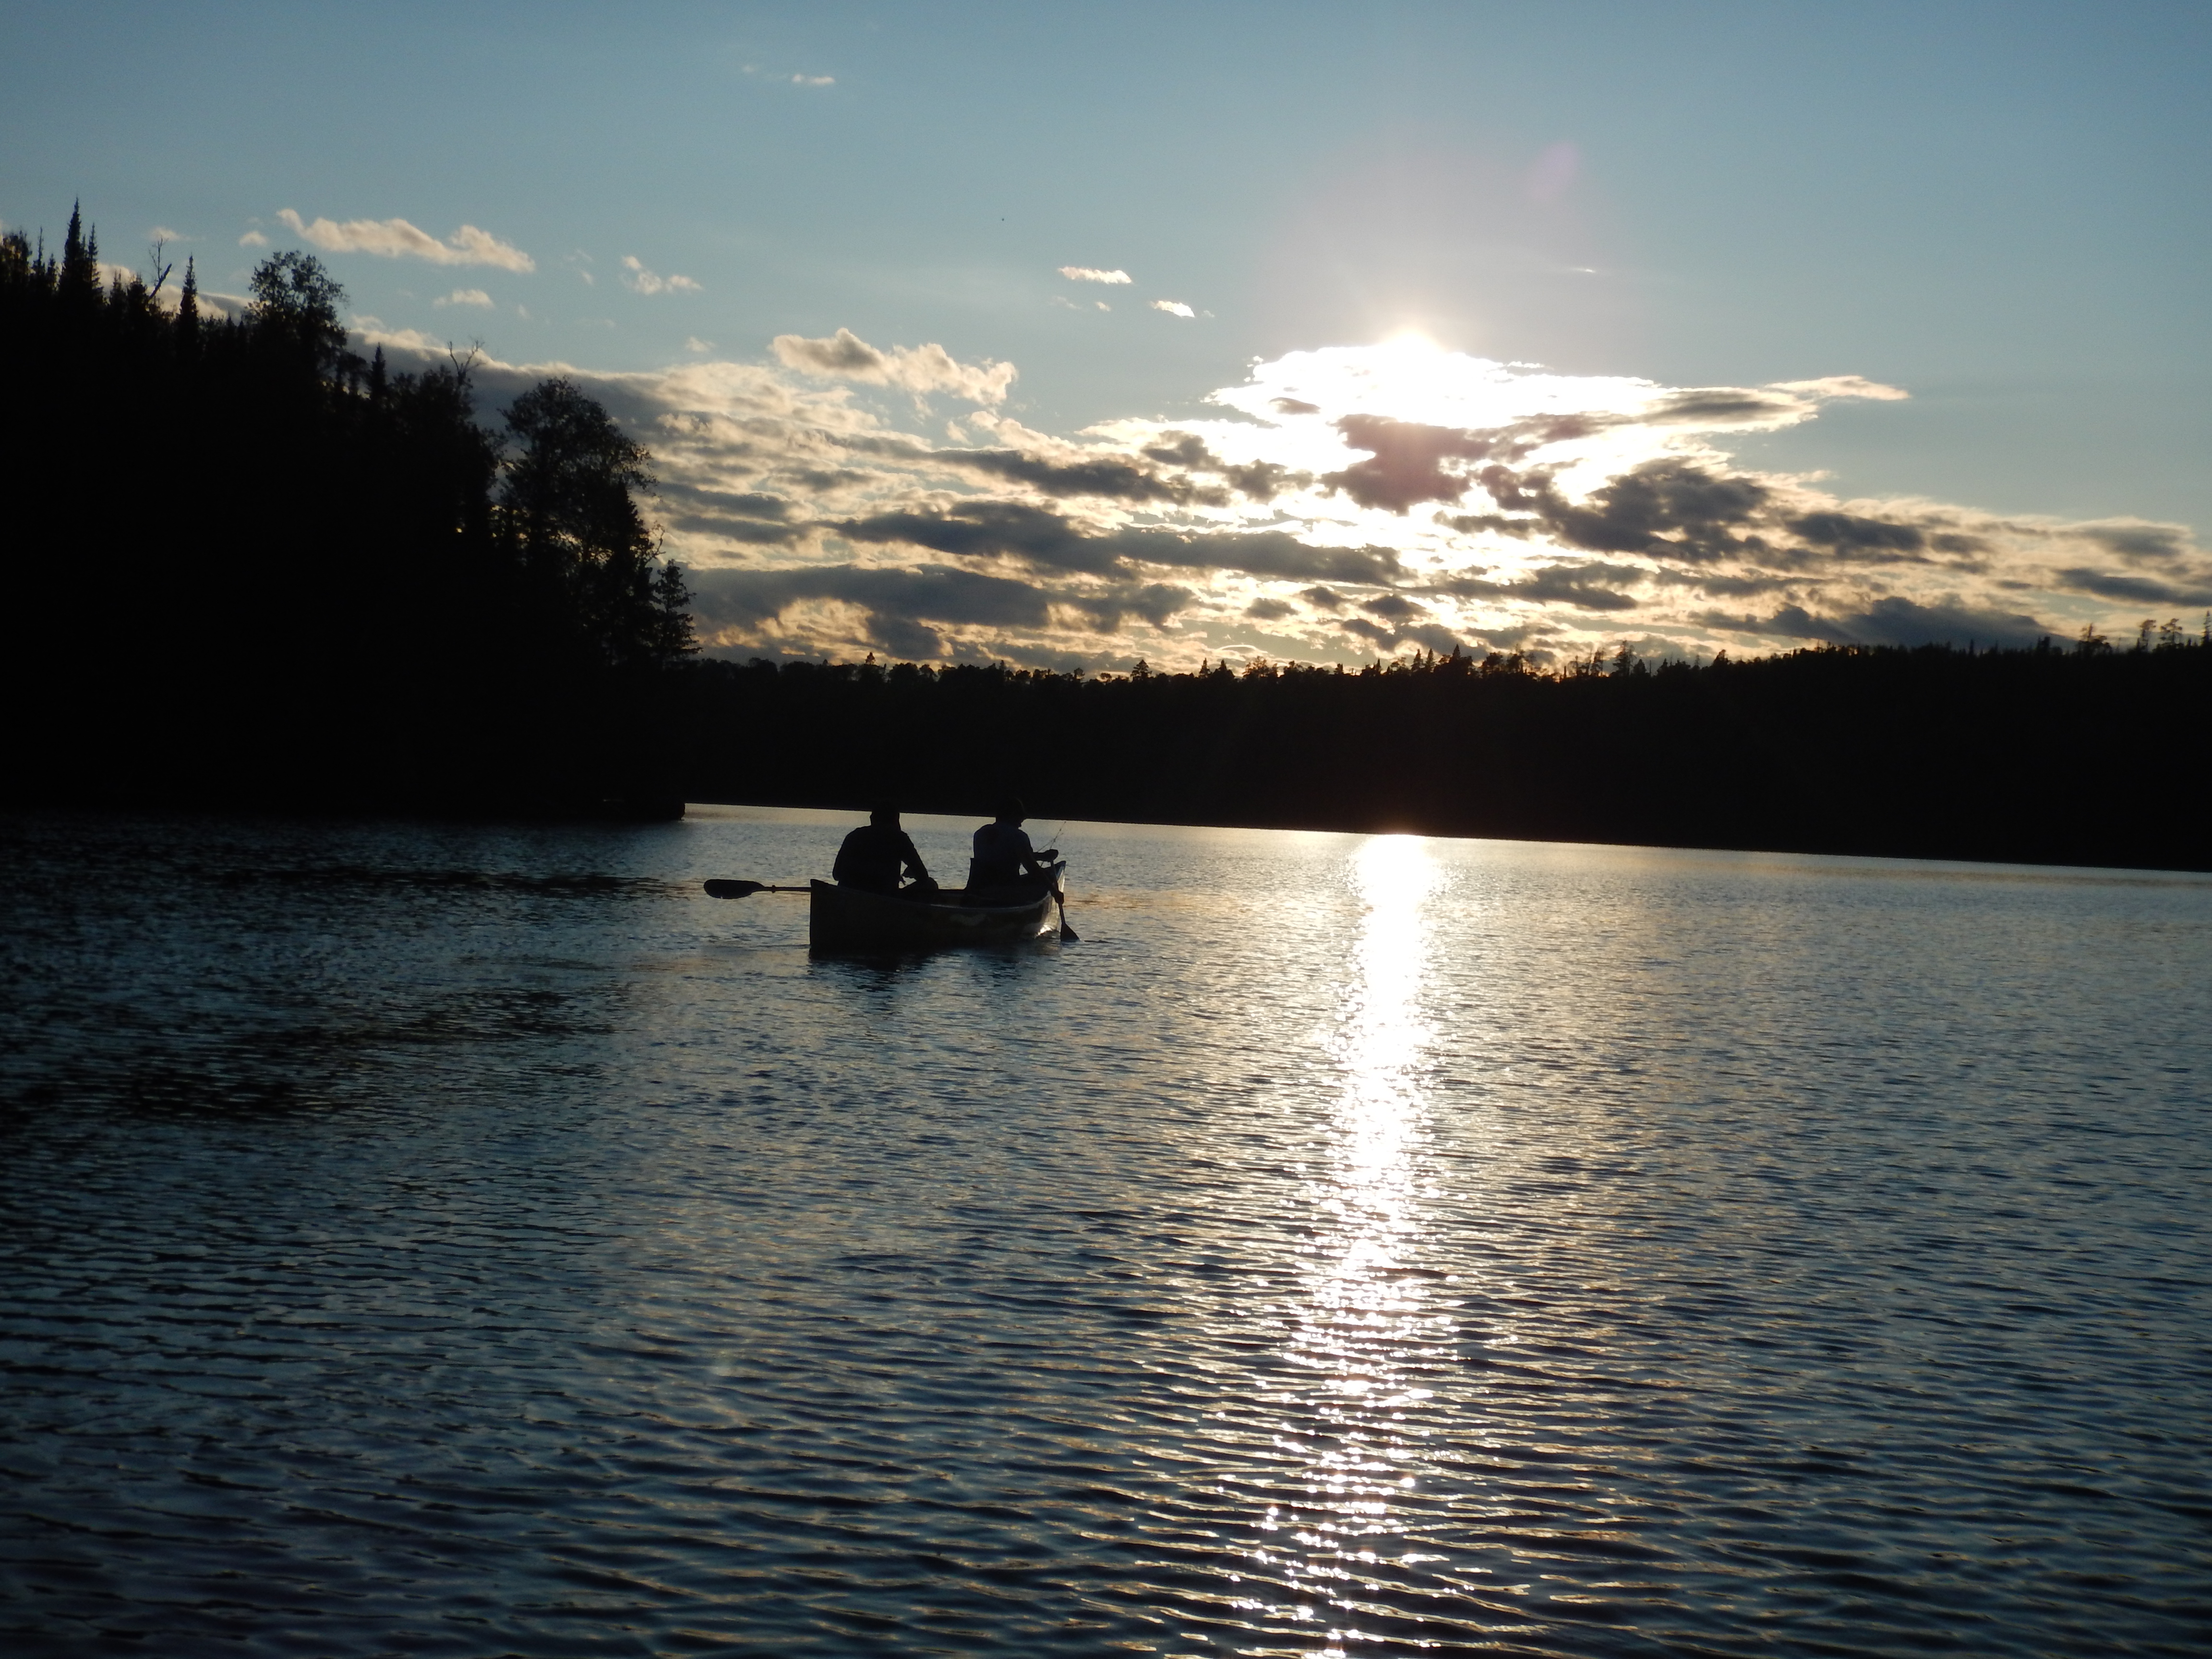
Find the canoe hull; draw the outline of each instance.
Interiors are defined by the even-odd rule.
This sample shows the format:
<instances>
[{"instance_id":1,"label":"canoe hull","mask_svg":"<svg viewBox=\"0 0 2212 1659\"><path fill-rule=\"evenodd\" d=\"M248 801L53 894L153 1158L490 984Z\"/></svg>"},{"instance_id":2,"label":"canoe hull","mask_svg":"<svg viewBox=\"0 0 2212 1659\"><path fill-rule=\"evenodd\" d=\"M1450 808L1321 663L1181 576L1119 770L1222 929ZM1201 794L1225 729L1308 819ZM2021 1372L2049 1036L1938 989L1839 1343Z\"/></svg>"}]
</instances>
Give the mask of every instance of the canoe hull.
<instances>
[{"instance_id":1,"label":"canoe hull","mask_svg":"<svg viewBox=\"0 0 2212 1659\"><path fill-rule=\"evenodd\" d=\"M933 949L948 946L1019 945L1059 933L1057 906L1050 892L1014 904L981 906L921 902L838 886L817 880L810 885L810 945L815 949L836 951L896 951Z\"/></svg>"}]
</instances>

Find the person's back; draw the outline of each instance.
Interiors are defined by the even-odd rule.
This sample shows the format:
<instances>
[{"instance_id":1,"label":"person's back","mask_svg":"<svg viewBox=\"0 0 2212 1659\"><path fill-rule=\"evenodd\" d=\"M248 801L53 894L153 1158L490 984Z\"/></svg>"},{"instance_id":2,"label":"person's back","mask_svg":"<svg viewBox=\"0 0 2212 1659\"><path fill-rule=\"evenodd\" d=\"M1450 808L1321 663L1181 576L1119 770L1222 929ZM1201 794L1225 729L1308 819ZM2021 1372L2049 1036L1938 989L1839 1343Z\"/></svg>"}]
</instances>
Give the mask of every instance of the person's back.
<instances>
[{"instance_id":1,"label":"person's back","mask_svg":"<svg viewBox=\"0 0 2212 1659\"><path fill-rule=\"evenodd\" d=\"M1003 802L995 821L980 827L975 833L968 889L973 892L1048 883L1051 879L1049 864L1057 849L1037 853L1022 826L1024 810L1019 801Z\"/></svg>"},{"instance_id":2,"label":"person's back","mask_svg":"<svg viewBox=\"0 0 2212 1659\"><path fill-rule=\"evenodd\" d=\"M884 893L897 893L902 871L910 869L919 883L928 883L927 872L909 836L902 830L896 808L884 805L872 811L870 823L852 830L844 839L833 867L833 878L838 885Z\"/></svg>"}]
</instances>

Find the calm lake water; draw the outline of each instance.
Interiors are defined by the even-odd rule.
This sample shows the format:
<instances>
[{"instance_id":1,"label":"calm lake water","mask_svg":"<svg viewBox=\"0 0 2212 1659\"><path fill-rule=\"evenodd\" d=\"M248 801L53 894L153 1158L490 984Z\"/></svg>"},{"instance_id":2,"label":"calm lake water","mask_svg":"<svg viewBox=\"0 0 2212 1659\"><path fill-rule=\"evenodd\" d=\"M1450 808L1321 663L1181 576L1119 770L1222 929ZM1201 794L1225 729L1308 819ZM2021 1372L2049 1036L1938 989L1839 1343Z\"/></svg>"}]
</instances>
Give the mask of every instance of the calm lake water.
<instances>
[{"instance_id":1,"label":"calm lake water","mask_svg":"<svg viewBox=\"0 0 2212 1659\"><path fill-rule=\"evenodd\" d=\"M1383 837L1069 824L1077 943L883 963L809 958L802 898L706 899L701 878L818 874L852 818L710 807L663 828L514 830L25 816L1 818L0 1647L13 1655L1417 1655L2192 1654L2212 1640L2212 878ZM956 876L968 823L916 820L924 854Z\"/></svg>"}]
</instances>

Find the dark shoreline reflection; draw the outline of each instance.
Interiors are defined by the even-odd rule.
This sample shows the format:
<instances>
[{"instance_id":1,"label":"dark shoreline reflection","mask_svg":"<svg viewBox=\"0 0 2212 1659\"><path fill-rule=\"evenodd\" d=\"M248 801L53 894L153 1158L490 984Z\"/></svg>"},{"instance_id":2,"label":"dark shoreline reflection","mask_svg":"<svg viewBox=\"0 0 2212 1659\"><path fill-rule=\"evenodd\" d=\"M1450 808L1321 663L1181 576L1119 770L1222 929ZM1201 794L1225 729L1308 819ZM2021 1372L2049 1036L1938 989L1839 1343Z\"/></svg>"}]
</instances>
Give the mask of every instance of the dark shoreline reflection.
<instances>
[{"instance_id":1,"label":"dark shoreline reflection","mask_svg":"<svg viewBox=\"0 0 2212 1659\"><path fill-rule=\"evenodd\" d=\"M19 815L0 820L0 1636L10 1654L668 1653L721 1644L782 1655L923 1652L2186 1654L2203 1633L2212 1190L2201 1034L2212 1012L2212 879L1382 837L1071 826L1076 946L871 961L810 955L801 903L705 899L707 875L804 876L835 846L833 815L732 810L638 832ZM923 819L915 833L933 863L973 825Z\"/></svg>"}]
</instances>

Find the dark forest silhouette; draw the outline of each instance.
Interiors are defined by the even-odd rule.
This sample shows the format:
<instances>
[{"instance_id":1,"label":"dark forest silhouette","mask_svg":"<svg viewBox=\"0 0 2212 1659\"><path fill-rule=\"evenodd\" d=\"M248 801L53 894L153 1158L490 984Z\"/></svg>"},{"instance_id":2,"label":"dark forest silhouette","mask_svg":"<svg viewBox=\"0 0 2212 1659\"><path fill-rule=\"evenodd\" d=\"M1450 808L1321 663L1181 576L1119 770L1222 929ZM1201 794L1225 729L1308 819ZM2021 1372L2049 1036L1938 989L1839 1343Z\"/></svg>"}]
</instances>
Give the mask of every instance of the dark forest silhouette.
<instances>
[{"instance_id":1,"label":"dark forest silhouette","mask_svg":"<svg viewBox=\"0 0 2212 1659\"><path fill-rule=\"evenodd\" d=\"M161 301L176 272L156 257L154 279L103 278L96 240L74 215L58 258L15 232L0 240L0 360L8 367L3 445L9 482L0 641L9 705L8 793L15 799L554 812L646 809L672 796L663 704L669 667L691 649L682 573L660 559L632 493L650 484L644 452L572 385L550 380L515 400L504 438L477 423L468 362L399 374L348 351L340 289L311 255L276 252L252 273L252 305L234 319L207 315L188 263L171 308Z\"/></svg>"},{"instance_id":2,"label":"dark forest silhouette","mask_svg":"<svg viewBox=\"0 0 2212 1659\"><path fill-rule=\"evenodd\" d=\"M2204 746L2212 706L2212 639L2148 621L2130 647L2095 638L2020 651L1836 647L1706 665L1641 661L1626 648L1544 673L1518 656L1421 656L1351 672L1285 664L1095 678L1006 666L697 661L681 569L660 558L635 496L651 485L647 454L572 384L547 380L514 401L501 434L477 422L468 361L404 374L348 351L337 286L312 256L280 252L259 265L242 316L204 316L189 263L171 307L157 249L152 282L103 276L95 241L74 216L58 258L12 233L0 239L0 342L8 491L0 645L8 714L4 793L15 801L522 813L668 812L683 799L850 806L891 793L910 810L973 812L1012 787L1040 817L1359 830L2196 869L2212 868Z\"/></svg>"},{"instance_id":3,"label":"dark forest silhouette","mask_svg":"<svg viewBox=\"0 0 2212 1659\"><path fill-rule=\"evenodd\" d=\"M2212 708L2212 645L2172 623L2146 625L2131 649L2095 639L2022 651L1831 647L1739 662L1650 664L1626 649L1544 675L1516 656L1420 656L1353 672L1273 664L1097 678L1006 667L701 662L689 670L686 775L693 799L847 806L884 791L914 811L975 811L1000 782L1020 789L1037 817L1292 827L2168 868L2212 869L2204 744Z\"/></svg>"}]
</instances>

